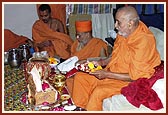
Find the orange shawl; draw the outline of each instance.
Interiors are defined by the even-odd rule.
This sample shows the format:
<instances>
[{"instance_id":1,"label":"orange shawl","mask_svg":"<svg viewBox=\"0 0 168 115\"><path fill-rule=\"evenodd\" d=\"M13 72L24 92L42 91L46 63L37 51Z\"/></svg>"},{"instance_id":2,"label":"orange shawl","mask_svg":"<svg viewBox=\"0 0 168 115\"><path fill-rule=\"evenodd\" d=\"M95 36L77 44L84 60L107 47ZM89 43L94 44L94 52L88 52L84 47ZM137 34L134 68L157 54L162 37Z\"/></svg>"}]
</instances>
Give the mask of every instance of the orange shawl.
<instances>
[{"instance_id":1,"label":"orange shawl","mask_svg":"<svg viewBox=\"0 0 168 115\"><path fill-rule=\"evenodd\" d=\"M35 22L32 29L33 39L36 45L36 43L39 43L47 40L51 40L53 45L53 47L51 48L46 47L44 48L47 52L48 50L49 55L52 56L57 55L64 59L66 59L70 57L70 46L72 45L73 41L68 35L63 33L54 31L51 29L44 23L40 20L39 20Z\"/></svg>"},{"instance_id":2,"label":"orange shawl","mask_svg":"<svg viewBox=\"0 0 168 115\"><path fill-rule=\"evenodd\" d=\"M76 39L75 41L71 47L71 56L76 56L80 59L78 60L81 60L93 57L99 57L100 55L101 50L103 47L106 51L106 55L108 56L107 49L107 44L102 40L98 38L92 38L86 46L82 49L80 51L76 51L78 45L78 41Z\"/></svg>"},{"instance_id":3,"label":"orange shawl","mask_svg":"<svg viewBox=\"0 0 168 115\"><path fill-rule=\"evenodd\" d=\"M24 36L20 36L14 33L10 30L6 29L4 29L4 51L7 51L12 48L16 48L20 46L19 45L25 44L27 39L28 39L28 38Z\"/></svg>"},{"instance_id":4,"label":"orange shawl","mask_svg":"<svg viewBox=\"0 0 168 115\"><path fill-rule=\"evenodd\" d=\"M106 69L108 69L113 72L120 73L129 73L131 79L135 80L142 77L145 78L150 78L154 72L154 67L160 64L161 63L160 58L160 56L156 48L156 43L154 36L144 24L145 23L141 22L140 23L137 29L127 38L123 38L122 36L118 36L115 42L111 60L109 64L107 65Z\"/></svg>"}]
</instances>

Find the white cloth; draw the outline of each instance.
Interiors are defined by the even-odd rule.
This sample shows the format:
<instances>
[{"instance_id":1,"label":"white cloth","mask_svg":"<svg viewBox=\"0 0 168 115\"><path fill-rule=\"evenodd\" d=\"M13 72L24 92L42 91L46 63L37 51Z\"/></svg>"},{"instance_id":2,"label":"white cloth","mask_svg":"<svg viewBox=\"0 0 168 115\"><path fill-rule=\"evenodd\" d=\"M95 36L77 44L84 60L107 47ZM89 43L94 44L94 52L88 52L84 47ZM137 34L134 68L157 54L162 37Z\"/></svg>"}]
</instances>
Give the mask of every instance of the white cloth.
<instances>
[{"instance_id":1,"label":"white cloth","mask_svg":"<svg viewBox=\"0 0 168 115\"><path fill-rule=\"evenodd\" d=\"M119 112L124 111L134 112L137 111L142 112L147 111L151 112L154 110L151 110L143 105L142 105L138 108L134 106L130 103L128 101L125 96L124 97L121 93L120 95L115 95L110 98L107 98L103 100L103 111L121 111ZM166 96L165 87L166 89L165 83L165 79L160 79L156 81L152 88L158 95L158 96L160 99L164 107L163 109L157 110L160 111L164 111L166 106L165 107L166 100Z\"/></svg>"},{"instance_id":2,"label":"white cloth","mask_svg":"<svg viewBox=\"0 0 168 115\"><path fill-rule=\"evenodd\" d=\"M100 38L105 41L105 38L109 37L109 30L114 30L114 21L113 14L109 13L110 14L94 14L90 15L92 16L92 33L94 37L96 37Z\"/></svg>"},{"instance_id":3,"label":"white cloth","mask_svg":"<svg viewBox=\"0 0 168 115\"><path fill-rule=\"evenodd\" d=\"M162 61L163 59L164 61L164 32L161 30L157 28L150 26L149 28L154 35L155 36L157 49L160 55Z\"/></svg>"},{"instance_id":4,"label":"white cloth","mask_svg":"<svg viewBox=\"0 0 168 115\"><path fill-rule=\"evenodd\" d=\"M34 83L36 87L36 91L38 92L42 91L42 84L41 77L38 70L37 70L36 66L34 66L31 71L30 73L32 74Z\"/></svg>"},{"instance_id":5,"label":"white cloth","mask_svg":"<svg viewBox=\"0 0 168 115\"><path fill-rule=\"evenodd\" d=\"M76 56L74 56L70 58L59 64L57 67L59 70L60 71L64 72L68 72L69 71L75 67L75 63L78 61L78 57Z\"/></svg>"},{"instance_id":6,"label":"white cloth","mask_svg":"<svg viewBox=\"0 0 168 115\"><path fill-rule=\"evenodd\" d=\"M113 30L109 30L108 32L109 36L113 38L114 40L117 36L117 33Z\"/></svg>"}]
</instances>

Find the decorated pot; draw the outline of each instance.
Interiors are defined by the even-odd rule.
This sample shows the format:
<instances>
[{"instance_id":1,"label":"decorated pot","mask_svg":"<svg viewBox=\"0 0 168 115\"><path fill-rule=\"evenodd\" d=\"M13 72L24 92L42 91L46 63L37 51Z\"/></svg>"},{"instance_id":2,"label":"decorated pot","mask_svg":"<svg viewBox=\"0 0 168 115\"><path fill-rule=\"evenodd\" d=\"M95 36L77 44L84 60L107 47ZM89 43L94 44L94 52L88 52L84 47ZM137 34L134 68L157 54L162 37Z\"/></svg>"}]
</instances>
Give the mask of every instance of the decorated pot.
<instances>
[{"instance_id":1,"label":"decorated pot","mask_svg":"<svg viewBox=\"0 0 168 115\"><path fill-rule=\"evenodd\" d=\"M33 67L36 66L37 70L38 70L41 77L41 79L47 79L49 77L51 70L51 68L49 64L48 58L30 58L27 64L26 65L26 72L29 73L30 73Z\"/></svg>"}]
</instances>

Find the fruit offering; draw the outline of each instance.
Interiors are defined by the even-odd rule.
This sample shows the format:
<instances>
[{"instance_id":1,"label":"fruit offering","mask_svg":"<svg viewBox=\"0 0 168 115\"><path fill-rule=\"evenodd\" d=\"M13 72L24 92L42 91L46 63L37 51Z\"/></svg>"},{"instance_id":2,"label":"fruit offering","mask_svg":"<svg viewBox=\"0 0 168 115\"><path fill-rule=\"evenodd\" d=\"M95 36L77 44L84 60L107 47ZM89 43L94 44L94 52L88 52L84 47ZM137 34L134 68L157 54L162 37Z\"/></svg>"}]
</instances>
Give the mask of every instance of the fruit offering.
<instances>
[{"instance_id":1,"label":"fruit offering","mask_svg":"<svg viewBox=\"0 0 168 115\"><path fill-rule=\"evenodd\" d=\"M58 62L56 58L50 57L49 59L49 63L52 64L58 64Z\"/></svg>"},{"instance_id":2,"label":"fruit offering","mask_svg":"<svg viewBox=\"0 0 168 115\"><path fill-rule=\"evenodd\" d=\"M93 72L97 70L101 70L103 68L99 65L96 66L93 62L87 62L83 64L81 64L77 66L78 70L86 72Z\"/></svg>"}]
</instances>

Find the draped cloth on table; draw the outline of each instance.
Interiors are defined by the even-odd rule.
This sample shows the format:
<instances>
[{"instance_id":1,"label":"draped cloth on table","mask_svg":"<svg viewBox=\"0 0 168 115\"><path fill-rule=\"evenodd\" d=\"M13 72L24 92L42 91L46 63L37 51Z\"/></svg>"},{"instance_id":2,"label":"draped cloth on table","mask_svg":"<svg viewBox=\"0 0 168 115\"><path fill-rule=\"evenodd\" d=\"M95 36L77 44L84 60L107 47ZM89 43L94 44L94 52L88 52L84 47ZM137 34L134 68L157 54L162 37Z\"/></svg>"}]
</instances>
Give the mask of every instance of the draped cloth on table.
<instances>
[{"instance_id":1,"label":"draped cloth on table","mask_svg":"<svg viewBox=\"0 0 168 115\"><path fill-rule=\"evenodd\" d=\"M118 35L115 42L111 60L105 69L108 71L116 73L128 73L130 77L132 80L136 80L139 78L149 78L153 75L155 71L154 67L158 66L161 62L159 54L157 50L156 49L156 45L155 40L153 35L145 25L141 22L140 21L138 28L127 38L123 38L123 37ZM72 96L73 100L76 105L87 109L88 110L102 110L102 103L104 99L112 96L117 94L121 94L121 89L129 84L130 82L120 80L112 79L107 79L99 80L93 76L85 73L80 72L75 75L74 79L74 83Z\"/></svg>"},{"instance_id":2,"label":"draped cloth on table","mask_svg":"<svg viewBox=\"0 0 168 115\"><path fill-rule=\"evenodd\" d=\"M70 46L72 45L73 41L68 35L63 33L54 31L50 29L47 25L40 20L39 20L35 22L32 29L33 39L36 45L36 43L39 43L47 40L51 40L51 41L53 45L54 46L44 47L44 50L49 51L47 52L51 55L49 56L54 56L55 54L59 56L64 59L66 59L70 57Z\"/></svg>"},{"instance_id":3,"label":"draped cloth on table","mask_svg":"<svg viewBox=\"0 0 168 115\"><path fill-rule=\"evenodd\" d=\"M49 5L51 9L51 14L52 18L57 18L58 19L63 23L65 32L67 33L66 26L66 4L49 4ZM38 9L41 4L37 4L36 7L37 5L37 13L39 17Z\"/></svg>"},{"instance_id":4,"label":"draped cloth on table","mask_svg":"<svg viewBox=\"0 0 168 115\"><path fill-rule=\"evenodd\" d=\"M106 55L108 56L107 48L107 44L102 40L98 38L92 38L86 46L79 51L76 51L77 47L79 43L76 39L76 41L74 41L74 43L71 47L71 56L77 56L79 60L81 60L93 57L100 57L101 49L104 48L105 50Z\"/></svg>"},{"instance_id":5,"label":"draped cloth on table","mask_svg":"<svg viewBox=\"0 0 168 115\"><path fill-rule=\"evenodd\" d=\"M28 40L28 38L24 36L15 34L15 33L8 29L4 29L4 51L7 51L12 48L18 48L20 44L21 45L26 43L26 40Z\"/></svg>"}]
</instances>

